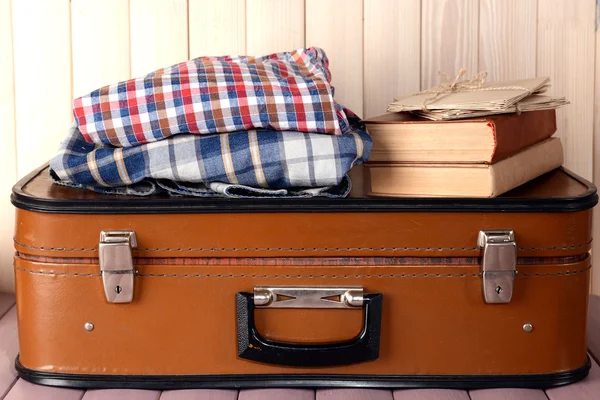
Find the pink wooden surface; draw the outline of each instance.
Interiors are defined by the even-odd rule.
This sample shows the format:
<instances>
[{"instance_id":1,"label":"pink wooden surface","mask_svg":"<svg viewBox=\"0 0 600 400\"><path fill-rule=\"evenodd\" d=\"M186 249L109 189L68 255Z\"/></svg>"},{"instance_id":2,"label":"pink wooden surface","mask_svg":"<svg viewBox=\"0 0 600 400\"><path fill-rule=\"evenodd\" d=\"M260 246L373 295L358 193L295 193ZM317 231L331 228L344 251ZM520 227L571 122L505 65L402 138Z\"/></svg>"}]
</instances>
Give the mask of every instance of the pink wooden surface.
<instances>
[{"instance_id":1,"label":"pink wooden surface","mask_svg":"<svg viewBox=\"0 0 600 400\"><path fill-rule=\"evenodd\" d=\"M0 400L9 391L16 379L17 375L16 371L14 369L14 361L18 351L17 323L16 316L16 307L13 306L0 320Z\"/></svg>"},{"instance_id":2,"label":"pink wooden surface","mask_svg":"<svg viewBox=\"0 0 600 400\"><path fill-rule=\"evenodd\" d=\"M32 384L21 379L19 379L9 392L4 400L79 400L84 396L84 391L80 390L49 387Z\"/></svg>"},{"instance_id":3,"label":"pink wooden surface","mask_svg":"<svg viewBox=\"0 0 600 400\"><path fill-rule=\"evenodd\" d=\"M398 390L394 391L394 400L469 400L469 395L466 391L460 390L436 389L410 389L408 390Z\"/></svg>"},{"instance_id":4,"label":"pink wooden surface","mask_svg":"<svg viewBox=\"0 0 600 400\"><path fill-rule=\"evenodd\" d=\"M83 400L158 400L161 395L160 391L125 389L107 389L103 390L88 390L83 397Z\"/></svg>"},{"instance_id":5,"label":"pink wooden surface","mask_svg":"<svg viewBox=\"0 0 600 400\"><path fill-rule=\"evenodd\" d=\"M322 389L316 391L316 400L388 400L393 400L392 392L388 390L366 389Z\"/></svg>"},{"instance_id":6,"label":"pink wooden surface","mask_svg":"<svg viewBox=\"0 0 600 400\"><path fill-rule=\"evenodd\" d=\"M14 295L5 293L0 293L0 318L15 304L15 300Z\"/></svg>"},{"instance_id":7,"label":"pink wooden surface","mask_svg":"<svg viewBox=\"0 0 600 400\"><path fill-rule=\"evenodd\" d=\"M240 400L277 400L281 399L290 400L314 400L315 396L314 391L309 389L249 389L240 391L238 398Z\"/></svg>"},{"instance_id":8,"label":"pink wooden surface","mask_svg":"<svg viewBox=\"0 0 600 400\"><path fill-rule=\"evenodd\" d=\"M238 390L218 390L206 389L204 390L180 390L164 391L159 400L237 400L238 396Z\"/></svg>"},{"instance_id":9,"label":"pink wooden surface","mask_svg":"<svg viewBox=\"0 0 600 400\"><path fill-rule=\"evenodd\" d=\"M600 368L596 362L592 359L592 367L588 377L584 380L573 384L547 390L546 394L550 400L565 400L569 399L586 400L596 400L600 399ZM596 334L600 334L597 330Z\"/></svg>"},{"instance_id":10,"label":"pink wooden surface","mask_svg":"<svg viewBox=\"0 0 600 400\"><path fill-rule=\"evenodd\" d=\"M470 391L469 393L472 400L547 400L547 397L543 390L523 389L488 389L484 390Z\"/></svg>"}]
</instances>

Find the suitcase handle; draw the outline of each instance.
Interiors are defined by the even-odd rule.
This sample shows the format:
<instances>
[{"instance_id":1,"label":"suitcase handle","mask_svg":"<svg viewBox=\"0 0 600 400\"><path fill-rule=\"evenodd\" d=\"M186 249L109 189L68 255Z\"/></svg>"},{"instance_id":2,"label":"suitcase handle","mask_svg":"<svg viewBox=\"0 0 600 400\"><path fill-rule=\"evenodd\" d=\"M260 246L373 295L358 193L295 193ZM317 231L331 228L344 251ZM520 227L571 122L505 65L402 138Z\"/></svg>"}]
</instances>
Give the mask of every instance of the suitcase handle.
<instances>
[{"instance_id":1,"label":"suitcase handle","mask_svg":"<svg viewBox=\"0 0 600 400\"><path fill-rule=\"evenodd\" d=\"M382 310L382 301L383 297L381 293L366 294L363 301L364 317L363 330L354 338L347 341L314 344L282 342L272 341L261 336L255 327L254 316L254 293L238 292L236 298L238 352L239 358L270 364L290 366L311 367L339 366L374 360L379 357Z\"/></svg>"}]
</instances>

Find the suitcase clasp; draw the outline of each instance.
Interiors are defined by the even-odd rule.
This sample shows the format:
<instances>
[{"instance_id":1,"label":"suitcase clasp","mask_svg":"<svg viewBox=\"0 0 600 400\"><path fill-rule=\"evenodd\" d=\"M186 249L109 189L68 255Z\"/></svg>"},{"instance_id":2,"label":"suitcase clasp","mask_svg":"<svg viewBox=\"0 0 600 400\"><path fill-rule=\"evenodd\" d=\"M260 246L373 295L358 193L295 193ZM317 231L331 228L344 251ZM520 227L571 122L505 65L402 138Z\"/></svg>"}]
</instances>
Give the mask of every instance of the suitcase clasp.
<instances>
[{"instance_id":1,"label":"suitcase clasp","mask_svg":"<svg viewBox=\"0 0 600 400\"><path fill-rule=\"evenodd\" d=\"M484 230L479 232L478 241L478 247L483 249L483 271L482 275L483 283L483 294L486 303L509 303L512 297L514 285L514 278L516 274L517 249L513 230Z\"/></svg>"},{"instance_id":2,"label":"suitcase clasp","mask_svg":"<svg viewBox=\"0 0 600 400\"><path fill-rule=\"evenodd\" d=\"M105 295L108 303L128 303L132 301L134 290L134 269L133 264L132 249L137 247L137 242L135 232L131 231L101 231L99 247L99 260Z\"/></svg>"}]
</instances>

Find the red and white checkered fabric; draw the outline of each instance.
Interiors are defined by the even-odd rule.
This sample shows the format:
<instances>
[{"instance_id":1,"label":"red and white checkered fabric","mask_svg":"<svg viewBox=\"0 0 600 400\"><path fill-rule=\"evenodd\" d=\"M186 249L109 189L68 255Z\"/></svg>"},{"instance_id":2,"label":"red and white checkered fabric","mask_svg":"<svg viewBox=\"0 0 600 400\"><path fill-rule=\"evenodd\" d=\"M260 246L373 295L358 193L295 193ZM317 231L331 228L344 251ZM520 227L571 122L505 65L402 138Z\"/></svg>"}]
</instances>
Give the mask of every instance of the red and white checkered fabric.
<instances>
[{"instance_id":1,"label":"red and white checkered fabric","mask_svg":"<svg viewBox=\"0 0 600 400\"><path fill-rule=\"evenodd\" d=\"M109 144L120 147L130 147L160 140L181 133L207 134L224 133L260 128L288 131L308 132L338 135L349 131L348 118L342 107L334 101L334 89L330 83L331 77L325 52L318 48L309 48L257 57L241 56L201 57L150 73L146 76L121 82L103 87L74 100L74 114L78 127L86 141Z\"/></svg>"}]
</instances>

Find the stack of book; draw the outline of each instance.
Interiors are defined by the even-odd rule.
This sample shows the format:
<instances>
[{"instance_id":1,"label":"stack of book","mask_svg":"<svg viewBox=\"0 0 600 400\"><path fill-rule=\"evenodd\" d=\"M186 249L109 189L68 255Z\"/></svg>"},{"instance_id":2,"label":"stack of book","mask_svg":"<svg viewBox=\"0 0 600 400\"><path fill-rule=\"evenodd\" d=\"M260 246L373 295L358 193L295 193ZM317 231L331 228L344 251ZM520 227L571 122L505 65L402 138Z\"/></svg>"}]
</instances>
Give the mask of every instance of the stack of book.
<instances>
[{"instance_id":1,"label":"stack of book","mask_svg":"<svg viewBox=\"0 0 600 400\"><path fill-rule=\"evenodd\" d=\"M552 136L556 131L556 114L554 109L454 120L434 121L405 112L387 114L363 121L373 140L373 148L369 161L365 163L366 170L365 187L368 196L403 197L495 197L563 165L563 151L560 140Z\"/></svg>"},{"instance_id":2,"label":"stack of book","mask_svg":"<svg viewBox=\"0 0 600 400\"><path fill-rule=\"evenodd\" d=\"M454 79L445 74L446 81L433 88L393 101L386 110L390 113L362 121L373 139L373 147L370 158L366 164L365 189L367 196L454 197L495 197L561 166L563 162L563 151L560 139L551 136L556 132L556 108L569 103L564 97L543 96L550 84L550 79L545 77L502 82L485 82L485 71L470 79L462 79L467 70L462 69Z\"/></svg>"}]
</instances>

